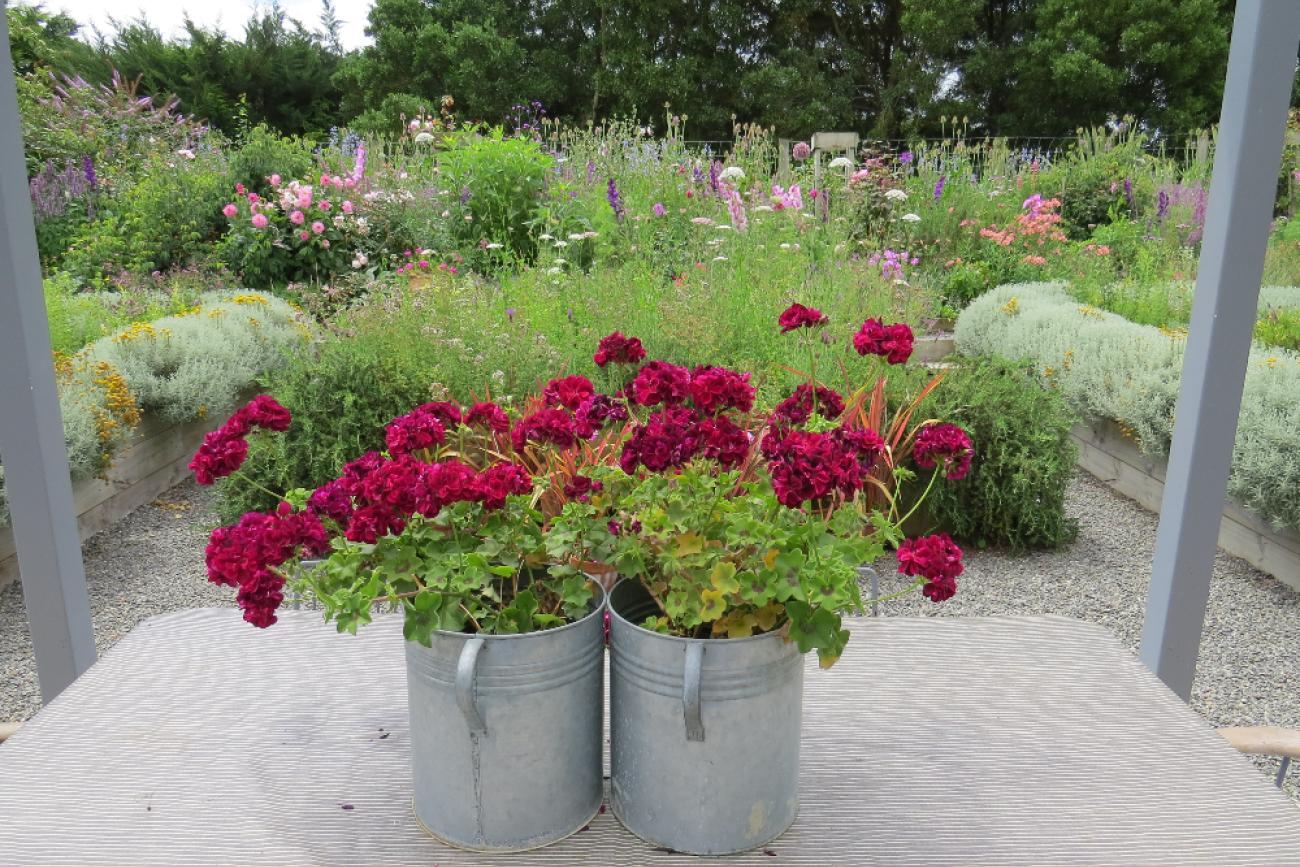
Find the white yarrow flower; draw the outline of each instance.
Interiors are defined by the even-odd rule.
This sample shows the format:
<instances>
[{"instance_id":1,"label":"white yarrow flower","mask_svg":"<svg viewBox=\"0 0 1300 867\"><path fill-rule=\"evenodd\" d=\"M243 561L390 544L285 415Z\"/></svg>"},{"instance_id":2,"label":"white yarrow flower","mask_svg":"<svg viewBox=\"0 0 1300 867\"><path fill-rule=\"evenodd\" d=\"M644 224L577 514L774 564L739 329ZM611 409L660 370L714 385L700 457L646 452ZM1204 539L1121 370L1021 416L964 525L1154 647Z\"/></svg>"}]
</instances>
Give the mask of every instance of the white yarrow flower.
<instances>
[{"instance_id":1,"label":"white yarrow flower","mask_svg":"<svg viewBox=\"0 0 1300 867\"><path fill-rule=\"evenodd\" d=\"M919 222L922 218L918 215L914 213L907 213L902 216L901 219L906 222Z\"/></svg>"},{"instance_id":2,"label":"white yarrow flower","mask_svg":"<svg viewBox=\"0 0 1300 867\"><path fill-rule=\"evenodd\" d=\"M503 245L499 243L494 242L486 244L484 249L493 250L502 249Z\"/></svg>"},{"instance_id":3,"label":"white yarrow flower","mask_svg":"<svg viewBox=\"0 0 1300 867\"><path fill-rule=\"evenodd\" d=\"M895 188L888 190L885 194L885 198L894 201L905 201L908 197L906 191Z\"/></svg>"},{"instance_id":4,"label":"white yarrow flower","mask_svg":"<svg viewBox=\"0 0 1300 867\"><path fill-rule=\"evenodd\" d=\"M719 177L724 180L739 179L743 179L745 174L742 168L738 166L728 166L721 171Z\"/></svg>"},{"instance_id":5,"label":"white yarrow flower","mask_svg":"<svg viewBox=\"0 0 1300 867\"><path fill-rule=\"evenodd\" d=\"M539 236L539 240L551 241L555 240L553 236L548 233L544 233Z\"/></svg>"},{"instance_id":6,"label":"white yarrow flower","mask_svg":"<svg viewBox=\"0 0 1300 867\"><path fill-rule=\"evenodd\" d=\"M840 156L842 157L837 157L830 161L829 166L831 169L846 168L850 167L853 163L846 157Z\"/></svg>"},{"instance_id":7,"label":"white yarrow flower","mask_svg":"<svg viewBox=\"0 0 1300 867\"><path fill-rule=\"evenodd\" d=\"M434 141L434 136L426 131L417 134L414 138L414 142L417 144L426 144Z\"/></svg>"}]
</instances>

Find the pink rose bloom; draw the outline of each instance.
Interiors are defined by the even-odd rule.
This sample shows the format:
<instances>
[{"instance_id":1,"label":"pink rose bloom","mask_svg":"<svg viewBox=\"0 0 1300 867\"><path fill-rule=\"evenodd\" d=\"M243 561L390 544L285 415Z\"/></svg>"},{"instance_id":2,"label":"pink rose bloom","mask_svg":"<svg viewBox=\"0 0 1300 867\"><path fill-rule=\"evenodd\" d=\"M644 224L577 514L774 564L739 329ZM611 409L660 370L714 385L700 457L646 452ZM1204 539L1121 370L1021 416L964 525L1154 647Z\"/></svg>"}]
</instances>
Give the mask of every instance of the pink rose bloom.
<instances>
[{"instance_id":1,"label":"pink rose bloom","mask_svg":"<svg viewBox=\"0 0 1300 867\"><path fill-rule=\"evenodd\" d=\"M344 186L349 189L354 188L356 184L355 178L347 178L344 182Z\"/></svg>"},{"instance_id":2,"label":"pink rose bloom","mask_svg":"<svg viewBox=\"0 0 1300 867\"><path fill-rule=\"evenodd\" d=\"M325 225L320 221L316 221L312 223L311 228L312 232L318 235L325 231Z\"/></svg>"},{"instance_id":3,"label":"pink rose bloom","mask_svg":"<svg viewBox=\"0 0 1300 867\"><path fill-rule=\"evenodd\" d=\"M301 210L294 210L290 215L290 221L295 225L302 225L305 221L305 216Z\"/></svg>"},{"instance_id":4,"label":"pink rose bloom","mask_svg":"<svg viewBox=\"0 0 1300 867\"><path fill-rule=\"evenodd\" d=\"M299 237L301 241L306 241L310 237L310 233L305 230L299 231Z\"/></svg>"},{"instance_id":5,"label":"pink rose bloom","mask_svg":"<svg viewBox=\"0 0 1300 867\"><path fill-rule=\"evenodd\" d=\"M247 197L248 201L251 203L255 203L260 201L260 196L254 192L250 192Z\"/></svg>"},{"instance_id":6,"label":"pink rose bloom","mask_svg":"<svg viewBox=\"0 0 1300 867\"><path fill-rule=\"evenodd\" d=\"M343 213L348 214L352 214L354 209L353 204L348 200L343 200L341 207Z\"/></svg>"},{"instance_id":7,"label":"pink rose bloom","mask_svg":"<svg viewBox=\"0 0 1300 867\"><path fill-rule=\"evenodd\" d=\"M251 222L254 227L259 229L266 228L269 223L269 219L263 214L260 213L252 215Z\"/></svg>"},{"instance_id":8,"label":"pink rose bloom","mask_svg":"<svg viewBox=\"0 0 1300 867\"><path fill-rule=\"evenodd\" d=\"M318 202L320 208L325 211L329 211L331 208L331 203L327 200L323 199Z\"/></svg>"},{"instance_id":9,"label":"pink rose bloom","mask_svg":"<svg viewBox=\"0 0 1300 867\"><path fill-rule=\"evenodd\" d=\"M242 196L246 191L244 186L241 181L235 185L236 192Z\"/></svg>"},{"instance_id":10,"label":"pink rose bloom","mask_svg":"<svg viewBox=\"0 0 1300 867\"><path fill-rule=\"evenodd\" d=\"M228 218L234 218L238 212L237 206L233 203L227 203L222 210L223 214Z\"/></svg>"},{"instance_id":11,"label":"pink rose bloom","mask_svg":"<svg viewBox=\"0 0 1300 867\"><path fill-rule=\"evenodd\" d=\"M327 239L322 239L322 246L327 249L330 247L330 241Z\"/></svg>"},{"instance_id":12,"label":"pink rose bloom","mask_svg":"<svg viewBox=\"0 0 1300 867\"><path fill-rule=\"evenodd\" d=\"M274 173L269 177L270 183L274 186L280 186L282 178L278 173Z\"/></svg>"},{"instance_id":13,"label":"pink rose bloom","mask_svg":"<svg viewBox=\"0 0 1300 867\"><path fill-rule=\"evenodd\" d=\"M418 264L421 269L427 269L429 266L429 262L426 260L420 260Z\"/></svg>"},{"instance_id":14,"label":"pink rose bloom","mask_svg":"<svg viewBox=\"0 0 1300 867\"><path fill-rule=\"evenodd\" d=\"M323 174L320 176L319 183L323 186L330 185L330 176L327 174Z\"/></svg>"}]
</instances>

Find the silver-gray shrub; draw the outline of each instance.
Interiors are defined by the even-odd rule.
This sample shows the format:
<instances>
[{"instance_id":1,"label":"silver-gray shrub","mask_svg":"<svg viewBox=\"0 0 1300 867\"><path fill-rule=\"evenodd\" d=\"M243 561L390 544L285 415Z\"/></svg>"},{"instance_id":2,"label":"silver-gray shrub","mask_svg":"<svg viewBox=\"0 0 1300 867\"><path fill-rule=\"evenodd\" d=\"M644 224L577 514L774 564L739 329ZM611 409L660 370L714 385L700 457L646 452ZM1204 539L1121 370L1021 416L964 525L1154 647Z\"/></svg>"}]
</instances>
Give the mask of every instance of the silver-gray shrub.
<instances>
[{"instance_id":1,"label":"silver-gray shrub","mask_svg":"<svg viewBox=\"0 0 1300 867\"><path fill-rule=\"evenodd\" d=\"M282 300L262 292L222 292L205 294L194 311L153 321L149 330L138 330L138 336L122 340L122 335L101 339L86 349L91 358L110 362L126 380L144 411L171 423L183 423L231 408L238 395L261 375L286 361L288 349L309 334L295 310Z\"/></svg>"},{"instance_id":2,"label":"silver-gray shrub","mask_svg":"<svg viewBox=\"0 0 1300 867\"><path fill-rule=\"evenodd\" d=\"M1185 340L1179 333L1133 323L1113 314L1083 305L1068 295L1062 284L1018 284L999 287L978 298L960 315L954 333L961 354L998 356L1029 361L1042 384L1059 390L1066 401L1087 418L1115 420L1135 438L1143 452L1158 455L1168 454ZM1300 528L1300 355L1285 350L1256 346L1250 355L1229 483L1229 494L1275 525Z\"/></svg>"}]
</instances>

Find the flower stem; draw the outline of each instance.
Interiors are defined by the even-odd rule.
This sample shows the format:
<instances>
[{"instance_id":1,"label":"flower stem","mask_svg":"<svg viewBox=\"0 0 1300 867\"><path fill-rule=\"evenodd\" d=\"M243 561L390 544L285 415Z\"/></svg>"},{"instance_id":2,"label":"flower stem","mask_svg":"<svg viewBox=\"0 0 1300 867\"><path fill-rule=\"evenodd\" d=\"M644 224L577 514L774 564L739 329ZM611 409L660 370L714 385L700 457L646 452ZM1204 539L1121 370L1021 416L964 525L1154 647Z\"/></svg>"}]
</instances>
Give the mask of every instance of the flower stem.
<instances>
[{"instance_id":1,"label":"flower stem","mask_svg":"<svg viewBox=\"0 0 1300 867\"><path fill-rule=\"evenodd\" d=\"M241 471L235 470L230 476L237 477L254 488L268 495L278 501L282 501L284 498L282 494L277 494L254 480Z\"/></svg>"},{"instance_id":2,"label":"flower stem","mask_svg":"<svg viewBox=\"0 0 1300 867\"><path fill-rule=\"evenodd\" d=\"M875 605L885 602L891 601L909 595L926 583L925 579L923 578L903 590L890 594L869 600L870 604Z\"/></svg>"},{"instance_id":3,"label":"flower stem","mask_svg":"<svg viewBox=\"0 0 1300 867\"><path fill-rule=\"evenodd\" d=\"M935 469L927 486L921 497L914 503L911 509L900 519L896 523L900 525L906 522L916 511L928 496L936 481L940 472L940 468L937 464Z\"/></svg>"}]
</instances>

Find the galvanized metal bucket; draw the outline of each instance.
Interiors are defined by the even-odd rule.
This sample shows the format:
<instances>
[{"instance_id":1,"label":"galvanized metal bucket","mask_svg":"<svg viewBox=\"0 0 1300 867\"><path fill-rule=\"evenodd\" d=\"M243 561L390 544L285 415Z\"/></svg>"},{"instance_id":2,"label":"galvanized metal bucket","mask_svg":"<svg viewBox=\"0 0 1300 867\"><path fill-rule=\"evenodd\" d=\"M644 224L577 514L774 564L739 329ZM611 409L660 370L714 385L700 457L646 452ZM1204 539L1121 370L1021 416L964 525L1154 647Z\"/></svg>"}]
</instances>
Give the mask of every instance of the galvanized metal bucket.
<instances>
[{"instance_id":1,"label":"galvanized metal bucket","mask_svg":"<svg viewBox=\"0 0 1300 867\"><path fill-rule=\"evenodd\" d=\"M422 826L434 836L458 848L487 852L521 851L547 845L580 830L598 813L603 799L602 739L604 616L604 590L594 610L583 619L563 627L520 635L475 635L436 631L430 649L408 640L406 648L415 815Z\"/></svg>"},{"instance_id":2,"label":"galvanized metal bucket","mask_svg":"<svg viewBox=\"0 0 1300 867\"><path fill-rule=\"evenodd\" d=\"M625 580L611 592L610 669L612 810L625 827L643 840L681 852L704 855L730 854L760 846L781 835L793 822L797 814L803 659L795 646L774 633L742 639L686 639L658 634L635 625L660 611L641 585Z\"/></svg>"}]
</instances>

